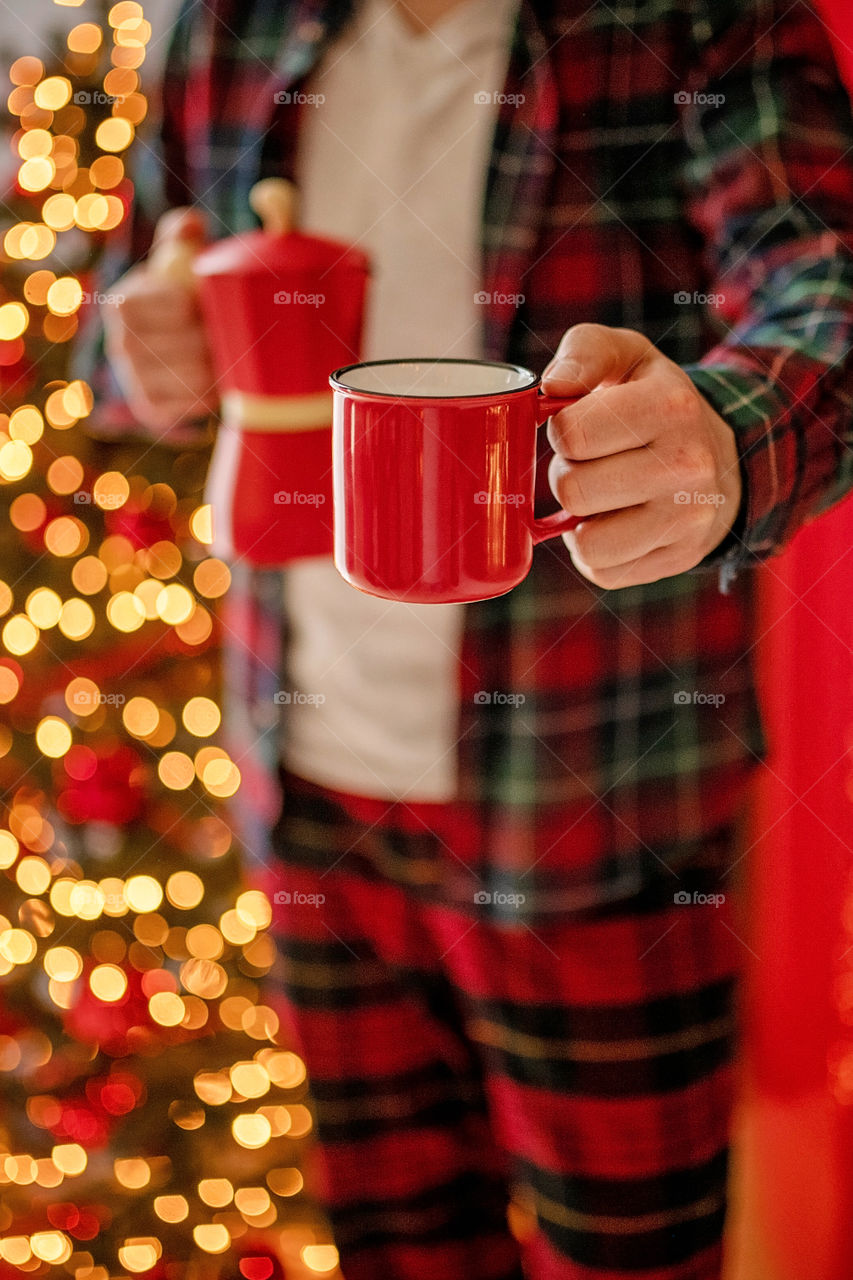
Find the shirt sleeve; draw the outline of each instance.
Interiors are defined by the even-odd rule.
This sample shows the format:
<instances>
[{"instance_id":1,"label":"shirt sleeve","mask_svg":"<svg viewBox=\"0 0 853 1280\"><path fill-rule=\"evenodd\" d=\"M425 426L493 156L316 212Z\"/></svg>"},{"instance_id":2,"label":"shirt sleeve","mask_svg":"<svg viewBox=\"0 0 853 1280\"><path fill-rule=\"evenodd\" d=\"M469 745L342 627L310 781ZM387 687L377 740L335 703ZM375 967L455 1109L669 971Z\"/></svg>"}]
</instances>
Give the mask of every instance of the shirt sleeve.
<instances>
[{"instance_id":1,"label":"shirt sleeve","mask_svg":"<svg viewBox=\"0 0 853 1280\"><path fill-rule=\"evenodd\" d=\"M801 525L842 498L853 486L853 146L851 110L826 32L811 7L780 0L714 0L697 19L697 67L677 95L689 152L685 173L688 215L706 245L709 286L725 336L687 373L736 434L745 498L732 534L702 566L719 567L723 589L745 564L780 552Z\"/></svg>"}]
</instances>

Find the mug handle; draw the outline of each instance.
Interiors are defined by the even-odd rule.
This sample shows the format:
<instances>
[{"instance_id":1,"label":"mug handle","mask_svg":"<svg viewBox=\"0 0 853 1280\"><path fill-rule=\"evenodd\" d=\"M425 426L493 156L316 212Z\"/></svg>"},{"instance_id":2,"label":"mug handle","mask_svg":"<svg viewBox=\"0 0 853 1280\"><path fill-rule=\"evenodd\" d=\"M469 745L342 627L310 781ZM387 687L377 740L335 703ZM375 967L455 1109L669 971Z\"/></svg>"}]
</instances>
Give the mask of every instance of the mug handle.
<instances>
[{"instance_id":1,"label":"mug handle","mask_svg":"<svg viewBox=\"0 0 853 1280\"><path fill-rule=\"evenodd\" d=\"M569 531L579 524L581 520L563 509L546 517L535 519L532 524L532 535L534 545ZM564 408L577 402L581 397L560 397L547 395L540 386L538 393L537 414L537 427L541 425L550 417Z\"/></svg>"}]
</instances>

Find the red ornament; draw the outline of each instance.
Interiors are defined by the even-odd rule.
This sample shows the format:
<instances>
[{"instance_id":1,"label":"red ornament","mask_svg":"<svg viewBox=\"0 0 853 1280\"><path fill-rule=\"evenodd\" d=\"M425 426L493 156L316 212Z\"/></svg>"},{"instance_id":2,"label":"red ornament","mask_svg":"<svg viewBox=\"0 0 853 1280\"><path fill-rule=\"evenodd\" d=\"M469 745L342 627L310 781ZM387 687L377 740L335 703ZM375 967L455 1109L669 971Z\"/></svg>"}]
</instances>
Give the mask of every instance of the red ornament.
<instances>
[{"instance_id":1,"label":"red ornament","mask_svg":"<svg viewBox=\"0 0 853 1280\"><path fill-rule=\"evenodd\" d=\"M88 984L88 975L95 966L91 958L86 964L78 986L79 994L75 1004L64 1013L63 1020L66 1031L75 1039L88 1043L98 1044L102 1051L113 1057L123 1056L131 1052L132 1034L139 1027L147 1028L151 1027L147 1000L142 989L140 974L132 968L124 969L129 984L123 996L117 1001L105 1002L96 997ZM63 1126L67 1127L63 1116Z\"/></svg>"},{"instance_id":2,"label":"red ornament","mask_svg":"<svg viewBox=\"0 0 853 1280\"><path fill-rule=\"evenodd\" d=\"M145 770L141 756L130 746L113 742L95 752L86 746L68 753L71 758L64 767L57 770L60 789L56 806L70 823L104 822L119 826L127 825L140 817L145 805ZM63 787L63 773L72 778L72 785ZM92 770L92 755L95 765Z\"/></svg>"}]
</instances>

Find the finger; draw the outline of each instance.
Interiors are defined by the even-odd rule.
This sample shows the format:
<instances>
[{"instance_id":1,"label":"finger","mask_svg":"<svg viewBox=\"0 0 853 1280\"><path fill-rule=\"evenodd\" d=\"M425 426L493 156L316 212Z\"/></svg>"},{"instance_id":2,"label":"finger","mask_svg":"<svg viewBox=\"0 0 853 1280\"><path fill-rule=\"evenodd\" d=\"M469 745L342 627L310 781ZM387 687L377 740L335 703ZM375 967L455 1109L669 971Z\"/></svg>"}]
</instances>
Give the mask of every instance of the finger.
<instances>
[{"instance_id":1,"label":"finger","mask_svg":"<svg viewBox=\"0 0 853 1280\"><path fill-rule=\"evenodd\" d=\"M549 480L552 491L565 509L577 516L584 517L635 506L659 498L672 490L669 473L649 449L639 448L604 459L573 463L555 454L549 465Z\"/></svg>"},{"instance_id":2,"label":"finger","mask_svg":"<svg viewBox=\"0 0 853 1280\"><path fill-rule=\"evenodd\" d=\"M566 545L584 564L597 572L627 564L649 555L653 550L671 545L680 539L679 524L669 511L654 502L599 516L585 520L565 536Z\"/></svg>"},{"instance_id":3,"label":"finger","mask_svg":"<svg viewBox=\"0 0 853 1280\"><path fill-rule=\"evenodd\" d=\"M189 326L200 329L201 323L198 305L194 294L187 288L176 284L167 285L161 284L153 277L148 277L143 285L138 286L138 291L127 290L123 302L110 304L118 313L122 322L128 327L141 332L179 332Z\"/></svg>"},{"instance_id":4,"label":"finger","mask_svg":"<svg viewBox=\"0 0 853 1280\"><path fill-rule=\"evenodd\" d=\"M558 395L573 394L592 390L604 382L621 382L634 375L642 364L655 350L650 341L638 332L627 329L618 329L596 324L579 324L569 329L563 336L555 356L543 373L543 387L547 393Z\"/></svg>"},{"instance_id":5,"label":"finger","mask_svg":"<svg viewBox=\"0 0 853 1280\"><path fill-rule=\"evenodd\" d=\"M654 375L632 382L599 388L549 419L548 438L554 451L567 458L578 461L602 457L650 444L660 435L663 424L671 414L673 419L686 418L691 407L686 397L694 394L692 389Z\"/></svg>"},{"instance_id":6,"label":"finger","mask_svg":"<svg viewBox=\"0 0 853 1280\"><path fill-rule=\"evenodd\" d=\"M580 573L595 585L607 590L616 590L654 582L683 573L696 565L699 559L688 554L679 540L670 545L654 549L646 555L617 566L606 568L588 567L578 555L572 554L573 562ZM566 534L563 540L567 540L572 535Z\"/></svg>"}]
</instances>

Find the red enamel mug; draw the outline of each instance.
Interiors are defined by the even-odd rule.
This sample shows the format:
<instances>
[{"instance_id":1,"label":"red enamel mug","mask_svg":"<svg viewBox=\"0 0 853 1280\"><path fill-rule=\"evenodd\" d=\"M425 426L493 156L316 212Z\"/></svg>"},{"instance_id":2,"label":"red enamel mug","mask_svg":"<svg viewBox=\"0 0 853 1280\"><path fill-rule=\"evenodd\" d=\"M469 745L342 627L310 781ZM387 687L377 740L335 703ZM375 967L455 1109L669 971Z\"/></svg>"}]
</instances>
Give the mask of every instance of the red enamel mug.
<instances>
[{"instance_id":1,"label":"red enamel mug","mask_svg":"<svg viewBox=\"0 0 853 1280\"><path fill-rule=\"evenodd\" d=\"M335 564L350 584L374 596L417 603L471 602L501 595L522 582L531 567L534 545L573 528L578 520L564 510L538 521L533 516L537 426L575 400L545 396L538 376L518 365L453 359L411 359L360 363L332 373Z\"/></svg>"}]
</instances>

